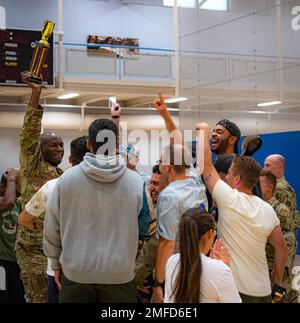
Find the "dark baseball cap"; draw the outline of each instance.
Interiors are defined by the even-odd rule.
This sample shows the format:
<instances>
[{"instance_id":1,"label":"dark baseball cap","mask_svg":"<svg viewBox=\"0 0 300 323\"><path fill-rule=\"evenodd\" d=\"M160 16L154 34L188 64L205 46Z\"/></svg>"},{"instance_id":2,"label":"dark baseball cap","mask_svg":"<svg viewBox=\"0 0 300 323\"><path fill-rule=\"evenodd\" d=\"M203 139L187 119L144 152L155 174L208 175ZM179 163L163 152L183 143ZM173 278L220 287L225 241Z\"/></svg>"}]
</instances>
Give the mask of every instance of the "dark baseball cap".
<instances>
[{"instance_id":1,"label":"dark baseball cap","mask_svg":"<svg viewBox=\"0 0 300 323\"><path fill-rule=\"evenodd\" d=\"M241 132L238 126L234 123L227 119L222 119L215 125L220 125L227 129L232 136L236 136L237 137L237 141L235 144L234 152L237 153L238 153L238 143L239 141L241 136Z\"/></svg>"}]
</instances>

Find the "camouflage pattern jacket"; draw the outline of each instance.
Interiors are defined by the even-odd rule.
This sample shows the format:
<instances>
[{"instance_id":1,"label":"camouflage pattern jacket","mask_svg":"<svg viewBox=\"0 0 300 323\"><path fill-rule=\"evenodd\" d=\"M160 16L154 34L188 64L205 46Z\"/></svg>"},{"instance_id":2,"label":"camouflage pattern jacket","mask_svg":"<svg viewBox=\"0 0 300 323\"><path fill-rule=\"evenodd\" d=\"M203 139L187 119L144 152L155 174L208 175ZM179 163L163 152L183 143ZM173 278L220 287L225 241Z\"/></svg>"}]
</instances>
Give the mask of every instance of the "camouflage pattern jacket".
<instances>
[{"instance_id":1,"label":"camouflage pattern jacket","mask_svg":"<svg viewBox=\"0 0 300 323\"><path fill-rule=\"evenodd\" d=\"M39 189L43 184L52 179L59 177L63 172L58 168L53 166L44 160L42 156L40 136L41 132L41 122L43 114L43 109L40 105L38 109L28 106L25 113L24 122L20 139L20 149L21 193L22 210L26 204ZM31 230L21 226L18 231L17 242L17 247L21 246L25 248L29 246L30 248L34 247L38 249L42 249L42 230Z\"/></svg>"},{"instance_id":2,"label":"camouflage pattern jacket","mask_svg":"<svg viewBox=\"0 0 300 323\"><path fill-rule=\"evenodd\" d=\"M295 224L294 230L298 230L296 229L300 227L300 218L299 213L297 209L297 204L296 195L294 190L291 186L286 180L285 177L281 177L283 178L277 179L277 181L276 188L274 194L275 198L280 202L286 205L293 213L294 221L294 226Z\"/></svg>"},{"instance_id":3,"label":"camouflage pattern jacket","mask_svg":"<svg viewBox=\"0 0 300 323\"><path fill-rule=\"evenodd\" d=\"M294 219L292 211L284 204L279 202L274 196L267 202L272 206L276 213L280 222L281 229L284 237L286 241L288 249L288 257L287 268L292 268L296 249L296 240L294 228ZM274 254L274 248L268 243L266 247L266 252L268 263L269 268L273 268L275 263Z\"/></svg>"}]
</instances>

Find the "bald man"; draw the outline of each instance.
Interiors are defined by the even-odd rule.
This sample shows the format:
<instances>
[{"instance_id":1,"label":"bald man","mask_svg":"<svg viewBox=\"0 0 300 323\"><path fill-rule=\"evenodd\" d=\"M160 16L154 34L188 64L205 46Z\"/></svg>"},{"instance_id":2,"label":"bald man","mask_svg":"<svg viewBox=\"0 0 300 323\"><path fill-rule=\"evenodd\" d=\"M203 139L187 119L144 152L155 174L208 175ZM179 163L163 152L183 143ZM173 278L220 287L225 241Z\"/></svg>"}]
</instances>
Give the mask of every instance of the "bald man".
<instances>
[{"instance_id":1,"label":"bald man","mask_svg":"<svg viewBox=\"0 0 300 323\"><path fill-rule=\"evenodd\" d=\"M297 204L296 195L294 190L291 186L286 180L284 176L286 164L286 160L282 155L276 154L272 154L267 157L264 162L264 171L270 172L276 176L277 180L276 188L274 194L275 198L285 205L294 212L294 218L295 224L299 222L299 219L295 217L298 216L297 210Z\"/></svg>"},{"instance_id":2,"label":"bald man","mask_svg":"<svg viewBox=\"0 0 300 323\"><path fill-rule=\"evenodd\" d=\"M294 263L296 250L297 246L297 239L296 241L297 234L297 230L300 225L300 220L299 213L297 209L297 204L296 195L294 190L291 186L286 180L284 176L286 165L286 161L283 155L277 154L272 154L267 157L264 162L264 170L272 173L276 176L277 180L276 188L274 194L274 196L279 202L284 204L292 211L293 215L294 239L295 243L294 250L294 255L291 260L292 265ZM288 300L294 297L287 295Z\"/></svg>"},{"instance_id":3,"label":"bald man","mask_svg":"<svg viewBox=\"0 0 300 323\"><path fill-rule=\"evenodd\" d=\"M40 95L42 86L28 81L28 75L23 75L23 81L31 87L32 91L30 101L25 113L23 128L20 138L20 157L21 179L21 202L23 208L44 183L61 175L62 171L58 167L62 160L64 152L64 146L61 138L53 133L46 132L41 135L41 122L43 114L43 109L39 104ZM21 225L18 230L16 245L16 254L18 263L21 269L21 274L27 297L29 302L47 302L47 278L46 274L47 260L43 253L42 244L42 229L37 227L31 230Z\"/></svg>"}]
</instances>

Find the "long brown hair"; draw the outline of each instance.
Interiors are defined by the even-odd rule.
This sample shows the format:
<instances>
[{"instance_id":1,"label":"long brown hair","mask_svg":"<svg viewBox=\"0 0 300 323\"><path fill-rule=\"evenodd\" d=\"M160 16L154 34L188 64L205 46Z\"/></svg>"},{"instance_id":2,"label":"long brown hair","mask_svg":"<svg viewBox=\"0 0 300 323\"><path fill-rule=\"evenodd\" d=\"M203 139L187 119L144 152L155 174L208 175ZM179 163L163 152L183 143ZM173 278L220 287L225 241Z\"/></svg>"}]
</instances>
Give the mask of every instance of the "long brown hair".
<instances>
[{"instance_id":1,"label":"long brown hair","mask_svg":"<svg viewBox=\"0 0 300 323\"><path fill-rule=\"evenodd\" d=\"M199 242L206 232L211 229L215 229L215 222L211 214L208 213L197 208L191 208L184 213L179 224L179 247L180 255L179 270L175 282L175 287L172 294L175 296L175 303L199 303L200 299L200 280L202 272L202 267L201 258L199 254Z\"/></svg>"}]
</instances>

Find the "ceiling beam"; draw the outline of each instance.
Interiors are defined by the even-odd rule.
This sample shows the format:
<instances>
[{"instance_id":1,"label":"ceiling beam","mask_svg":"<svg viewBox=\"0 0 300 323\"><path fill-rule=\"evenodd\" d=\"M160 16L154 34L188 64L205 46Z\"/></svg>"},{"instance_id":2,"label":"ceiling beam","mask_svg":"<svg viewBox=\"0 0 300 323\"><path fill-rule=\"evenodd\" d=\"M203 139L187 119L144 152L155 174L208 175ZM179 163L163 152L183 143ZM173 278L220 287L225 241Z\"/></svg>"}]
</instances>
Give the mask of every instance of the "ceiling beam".
<instances>
[{"instance_id":1,"label":"ceiling beam","mask_svg":"<svg viewBox=\"0 0 300 323\"><path fill-rule=\"evenodd\" d=\"M151 105L156 96L152 96L147 97L138 97L130 99L124 101L124 106L128 107L132 107L132 106L136 107L148 105Z\"/></svg>"},{"instance_id":2,"label":"ceiling beam","mask_svg":"<svg viewBox=\"0 0 300 323\"><path fill-rule=\"evenodd\" d=\"M101 97L99 94L90 94L88 95L83 95L75 98L74 100L74 104L78 105L87 104L96 103L94 102L102 101L107 99L108 98L102 95Z\"/></svg>"},{"instance_id":3,"label":"ceiling beam","mask_svg":"<svg viewBox=\"0 0 300 323\"><path fill-rule=\"evenodd\" d=\"M166 84L150 83L146 84L145 82L135 83L130 84L122 82L114 83L82 83L64 82L64 86L65 90L70 90L78 92L92 92L96 93L100 95L109 96L113 95L116 96L124 94L130 95L141 96L150 96L157 95L158 91L160 91L166 96L173 96L175 91L173 86L171 84L167 85Z\"/></svg>"}]
</instances>

